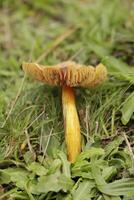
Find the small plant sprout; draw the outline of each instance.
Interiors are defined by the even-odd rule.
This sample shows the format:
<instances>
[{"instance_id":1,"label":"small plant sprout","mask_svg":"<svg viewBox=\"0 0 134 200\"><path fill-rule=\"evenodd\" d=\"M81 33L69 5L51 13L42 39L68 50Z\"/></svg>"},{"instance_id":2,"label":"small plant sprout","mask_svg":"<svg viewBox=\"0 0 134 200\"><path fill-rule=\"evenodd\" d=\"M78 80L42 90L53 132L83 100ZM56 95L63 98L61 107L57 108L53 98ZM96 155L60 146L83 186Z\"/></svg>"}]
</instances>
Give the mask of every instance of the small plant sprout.
<instances>
[{"instance_id":1,"label":"small plant sprout","mask_svg":"<svg viewBox=\"0 0 134 200\"><path fill-rule=\"evenodd\" d=\"M104 65L102 64L97 65L96 67L90 66L81 65L71 61L67 61L53 66L44 66L34 63L23 63L22 67L24 71L28 74L32 75L33 77L34 78L46 84L57 86L61 86L62 88L62 99L63 115L64 119L65 137L66 145L67 149L68 159L71 163L75 162L76 158L81 151L81 142L80 125L78 116L75 102L74 87L81 87L92 88L100 84L106 79L107 75L107 71Z\"/></svg>"}]
</instances>

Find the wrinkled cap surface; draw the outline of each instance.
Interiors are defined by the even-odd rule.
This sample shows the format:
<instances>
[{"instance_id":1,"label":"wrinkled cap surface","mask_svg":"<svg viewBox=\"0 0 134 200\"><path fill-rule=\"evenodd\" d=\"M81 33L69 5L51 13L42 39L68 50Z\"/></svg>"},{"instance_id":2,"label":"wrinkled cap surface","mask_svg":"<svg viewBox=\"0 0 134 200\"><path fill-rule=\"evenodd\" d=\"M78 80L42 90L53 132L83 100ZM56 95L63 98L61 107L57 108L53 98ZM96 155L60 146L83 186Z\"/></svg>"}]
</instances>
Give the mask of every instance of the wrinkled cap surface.
<instances>
[{"instance_id":1,"label":"wrinkled cap surface","mask_svg":"<svg viewBox=\"0 0 134 200\"><path fill-rule=\"evenodd\" d=\"M67 61L56 65L50 66L46 66L40 65L36 63L23 63L22 66L23 69L26 73L31 75L35 79L50 85L60 85L60 86L64 85L72 87L78 86L85 87L93 87L100 84L105 80L107 76L107 72L106 67L102 64L101 63L95 67L91 66L87 66L75 63L76 62L69 61Z\"/></svg>"}]
</instances>

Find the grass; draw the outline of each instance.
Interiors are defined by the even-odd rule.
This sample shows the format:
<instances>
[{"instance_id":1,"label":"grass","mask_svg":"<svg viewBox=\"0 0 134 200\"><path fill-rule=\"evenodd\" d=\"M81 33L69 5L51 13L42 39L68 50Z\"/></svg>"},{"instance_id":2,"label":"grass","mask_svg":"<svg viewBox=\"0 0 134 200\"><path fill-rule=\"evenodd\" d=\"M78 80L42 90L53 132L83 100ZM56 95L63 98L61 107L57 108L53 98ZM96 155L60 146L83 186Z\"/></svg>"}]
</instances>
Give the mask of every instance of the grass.
<instances>
[{"instance_id":1,"label":"grass","mask_svg":"<svg viewBox=\"0 0 134 200\"><path fill-rule=\"evenodd\" d=\"M14 199L54 199L58 200L63 199L78 199L80 192L81 199L106 200L112 199L113 200L132 200L134 194L122 193L116 191L116 197L112 197L107 187L98 187L89 189L92 184L90 182L93 178L98 184L98 178L95 174L100 174L100 169L96 168L97 172L93 170L92 164L100 166L102 172L99 181L103 177L107 183L118 179L134 177L133 158L134 131L132 114L128 120L129 122L124 126L121 120L122 115L127 113L122 113L122 108L126 99L133 93L134 73L133 46L134 42L133 13L133 1L117 0L109 1L105 0L93 1L87 0L83 1L79 0L69 1L64 0L34 1L23 1L1 0L0 5L0 102L0 158L1 176L0 180L2 196L1 198ZM95 65L100 62L104 63L108 69L108 80L100 87L93 90L76 88L77 107L79 114L81 125L81 132L83 136L82 148L84 153L94 147L95 157L85 156L82 160L81 156L74 166L70 166L64 155L65 149L62 112L61 103L61 89L43 85L25 76L20 66L23 61L37 61L42 64L54 64L71 59L81 63ZM66 186L62 183L62 189L53 188L49 192L49 185L44 194L39 186L39 191L36 191L33 184L30 189L25 186L26 179L19 183L18 178L12 178L28 174L29 180L32 180L34 174L40 177L40 182L37 184L44 185L41 176L46 174L40 167L43 165L49 175L52 172L51 178L47 176L50 179L58 181L56 169L60 170L61 165L63 169L63 175L66 176ZM9 167L19 171L17 175L1 170L8 170ZM87 178L91 173L92 178L86 179L83 174L88 172ZM39 166L34 167L29 164L37 162ZM129 106L125 112L133 109L131 104ZM97 149L101 148L102 153L100 156ZM68 170L72 175L72 180L66 171ZM10 175L10 181L5 178ZM82 194L82 188L86 188ZM80 171L75 169L79 166ZM97 154L97 161L91 161L96 159ZM22 172L23 167L26 171ZM41 170L42 174L38 173Z\"/></svg>"}]
</instances>

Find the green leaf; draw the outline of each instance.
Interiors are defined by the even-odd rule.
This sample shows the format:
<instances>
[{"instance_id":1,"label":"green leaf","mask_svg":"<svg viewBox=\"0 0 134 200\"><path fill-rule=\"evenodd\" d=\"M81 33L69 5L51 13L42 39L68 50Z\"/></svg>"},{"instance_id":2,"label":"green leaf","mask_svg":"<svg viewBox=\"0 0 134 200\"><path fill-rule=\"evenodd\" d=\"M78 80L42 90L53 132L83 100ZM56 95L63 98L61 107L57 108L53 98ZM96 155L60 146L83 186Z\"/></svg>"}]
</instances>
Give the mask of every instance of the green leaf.
<instances>
[{"instance_id":1,"label":"green leaf","mask_svg":"<svg viewBox=\"0 0 134 200\"><path fill-rule=\"evenodd\" d=\"M111 167L104 167L102 173L102 177L106 180L108 180L112 178L117 172L116 168L113 166L109 166Z\"/></svg>"},{"instance_id":2,"label":"green leaf","mask_svg":"<svg viewBox=\"0 0 134 200\"><path fill-rule=\"evenodd\" d=\"M92 163L91 168L92 174L98 187L98 189L101 185L105 185L106 183L101 173L101 171L99 167L100 166L98 166L94 163Z\"/></svg>"},{"instance_id":3,"label":"green leaf","mask_svg":"<svg viewBox=\"0 0 134 200\"><path fill-rule=\"evenodd\" d=\"M91 171L91 167L89 162L88 159L94 159L94 158L96 159L101 156L104 155L104 150L102 148L98 148L92 147L91 148L83 152L78 156L76 161L73 165L72 168L72 172L73 176L77 176L78 175L79 177L79 173L80 175L82 171L87 172Z\"/></svg>"},{"instance_id":4,"label":"green leaf","mask_svg":"<svg viewBox=\"0 0 134 200\"><path fill-rule=\"evenodd\" d=\"M33 155L34 154L29 151L28 151L23 155L25 156L23 156L26 163L30 163L34 161L35 160L35 156Z\"/></svg>"},{"instance_id":5,"label":"green leaf","mask_svg":"<svg viewBox=\"0 0 134 200\"><path fill-rule=\"evenodd\" d=\"M105 159L108 155L109 156L118 151L118 149L119 145L123 142L124 138L121 136L118 137L108 144L105 148L105 153L104 157Z\"/></svg>"},{"instance_id":6,"label":"green leaf","mask_svg":"<svg viewBox=\"0 0 134 200\"><path fill-rule=\"evenodd\" d=\"M70 194L65 195L65 194L58 193L56 200L73 200L72 197L72 195Z\"/></svg>"},{"instance_id":7,"label":"green leaf","mask_svg":"<svg viewBox=\"0 0 134 200\"><path fill-rule=\"evenodd\" d=\"M134 196L129 197L131 196L124 196L123 200L134 200Z\"/></svg>"},{"instance_id":8,"label":"green leaf","mask_svg":"<svg viewBox=\"0 0 134 200\"><path fill-rule=\"evenodd\" d=\"M62 188L61 185L59 185L60 172L56 172L55 174L51 174L47 176L43 176L39 177L36 184L32 183L34 182L29 182L29 186L28 189L31 193L36 194L43 193L47 193L51 191L55 192L59 192Z\"/></svg>"},{"instance_id":9,"label":"green leaf","mask_svg":"<svg viewBox=\"0 0 134 200\"><path fill-rule=\"evenodd\" d=\"M32 163L28 165L28 169L33 172L37 175L42 176L42 175L46 175L48 171L46 168L39 163L37 162L32 162Z\"/></svg>"},{"instance_id":10,"label":"green leaf","mask_svg":"<svg viewBox=\"0 0 134 200\"><path fill-rule=\"evenodd\" d=\"M75 165L73 165L71 170L72 174L72 176L77 176L78 174L78 177L80 173L81 175L81 172L90 172L91 171L91 167L90 163L86 160L84 160L80 161L78 163L78 161L73 164Z\"/></svg>"},{"instance_id":11,"label":"green leaf","mask_svg":"<svg viewBox=\"0 0 134 200\"><path fill-rule=\"evenodd\" d=\"M60 170L61 164L62 164L60 159L55 159L51 164L48 169L48 173L46 174L50 174L55 173L59 168Z\"/></svg>"},{"instance_id":12,"label":"green leaf","mask_svg":"<svg viewBox=\"0 0 134 200\"><path fill-rule=\"evenodd\" d=\"M133 93L129 95L127 99L125 101L123 106L121 110L122 114L122 116L121 120L124 125L126 125L129 121L131 117L134 112L134 91Z\"/></svg>"},{"instance_id":13,"label":"green leaf","mask_svg":"<svg viewBox=\"0 0 134 200\"><path fill-rule=\"evenodd\" d=\"M26 192L25 191L21 192L23 191L16 191L10 194L11 199L16 199L20 200L18 199L23 200L27 200L28 198L28 196Z\"/></svg>"},{"instance_id":14,"label":"green leaf","mask_svg":"<svg viewBox=\"0 0 134 200\"><path fill-rule=\"evenodd\" d=\"M112 196L108 196L104 194L103 193L104 200L121 200L121 198L120 197Z\"/></svg>"},{"instance_id":15,"label":"green leaf","mask_svg":"<svg viewBox=\"0 0 134 200\"><path fill-rule=\"evenodd\" d=\"M80 162L80 161L94 157L98 157L104 155L104 150L101 148L89 147L91 148L81 153L77 158L76 162Z\"/></svg>"},{"instance_id":16,"label":"green leaf","mask_svg":"<svg viewBox=\"0 0 134 200\"><path fill-rule=\"evenodd\" d=\"M80 177L88 179L93 179L93 177L90 171L86 172L83 172L79 170L74 171L76 170L74 170L72 174L73 177Z\"/></svg>"},{"instance_id":17,"label":"green leaf","mask_svg":"<svg viewBox=\"0 0 134 200\"><path fill-rule=\"evenodd\" d=\"M90 192L91 190L95 185L93 181L82 180L84 181L80 182L78 188L72 192L73 200L90 200L91 198Z\"/></svg>"},{"instance_id":18,"label":"green leaf","mask_svg":"<svg viewBox=\"0 0 134 200\"><path fill-rule=\"evenodd\" d=\"M123 167L123 168L126 167L126 163L121 159L117 158L112 158L111 160L110 158L109 165L111 165L115 167L113 168L120 169ZM128 164L128 163L127 162L127 164Z\"/></svg>"},{"instance_id":19,"label":"green leaf","mask_svg":"<svg viewBox=\"0 0 134 200\"><path fill-rule=\"evenodd\" d=\"M70 178L69 178L62 174L58 171L56 173L45 176L42 176L37 179L36 183L35 183L31 181L32 182L29 182L28 190L32 193L34 194L47 193L51 191L56 192L60 192L58 191L63 190L65 192L69 191L73 186L74 185L74 181Z\"/></svg>"},{"instance_id":20,"label":"green leaf","mask_svg":"<svg viewBox=\"0 0 134 200\"><path fill-rule=\"evenodd\" d=\"M21 168L9 168L2 170L5 175L6 176L9 176L10 178L10 182L14 182L12 183L16 184L16 186L22 189L25 189L29 179L28 180L28 175L29 175L28 171L25 170ZM6 177L6 181L7 181L7 177Z\"/></svg>"},{"instance_id":21,"label":"green leaf","mask_svg":"<svg viewBox=\"0 0 134 200\"><path fill-rule=\"evenodd\" d=\"M5 172L3 171L5 170L0 170L0 184L7 184L11 182L10 175L9 175Z\"/></svg>"},{"instance_id":22,"label":"green leaf","mask_svg":"<svg viewBox=\"0 0 134 200\"><path fill-rule=\"evenodd\" d=\"M134 195L134 178L123 178L125 179L121 179L108 184L103 185L102 184L99 188L100 191L105 194L113 196L127 195L127 196L131 195L130 196Z\"/></svg>"},{"instance_id":23,"label":"green leaf","mask_svg":"<svg viewBox=\"0 0 134 200\"><path fill-rule=\"evenodd\" d=\"M61 158L62 164L62 169L65 176L70 178L71 176L70 167L70 163L67 159L66 155L61 151L60 150L59 155L58 153L60 160Z\"/></svg>"},{"instance_id":24,"label":"green leaf","mask_svg":"<svg viewBox=\"0 0 134 200\"><path fill-rule=\"evenodd\" d=\"M61 175L59 179L59 183L58 183L61 187L64 192L66 192L70 190L71 190L72 186L73 188L74 182L71 178L66 177L65 175Z\"/></svg>"}]
</instances>

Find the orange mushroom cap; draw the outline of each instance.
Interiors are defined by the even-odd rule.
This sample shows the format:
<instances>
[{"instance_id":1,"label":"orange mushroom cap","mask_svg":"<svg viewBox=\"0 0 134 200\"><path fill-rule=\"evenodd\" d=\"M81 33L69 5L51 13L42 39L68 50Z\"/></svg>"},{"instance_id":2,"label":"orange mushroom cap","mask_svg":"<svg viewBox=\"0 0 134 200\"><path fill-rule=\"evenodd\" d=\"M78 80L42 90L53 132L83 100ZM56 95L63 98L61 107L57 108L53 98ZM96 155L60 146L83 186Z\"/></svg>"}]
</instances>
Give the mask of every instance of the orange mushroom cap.
<instances>
[{"instance_id":1,"label":"orange mushroom cap","mask_svg":"<svg viewBox=\"0 0 134 200\"><path fill-rule=\"evenodd\" d=\"M67 61L56 65L50 66L46 66L40 65L36 63L23 63L22 66L23 70L27 73L31 75L36 79L46 84L53 85L65 85L71 87L79 86L84 87L93 87L100 84L101 83L105 80L107 76L107 72L106 67L102 64L101 63L95 67L91 66L87 66L80 64L78 64L72 61Z\"/></svg>"}]
</instances>

